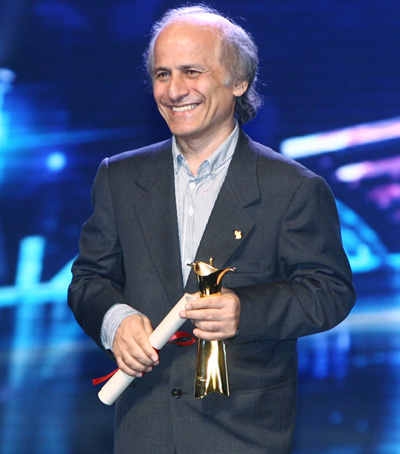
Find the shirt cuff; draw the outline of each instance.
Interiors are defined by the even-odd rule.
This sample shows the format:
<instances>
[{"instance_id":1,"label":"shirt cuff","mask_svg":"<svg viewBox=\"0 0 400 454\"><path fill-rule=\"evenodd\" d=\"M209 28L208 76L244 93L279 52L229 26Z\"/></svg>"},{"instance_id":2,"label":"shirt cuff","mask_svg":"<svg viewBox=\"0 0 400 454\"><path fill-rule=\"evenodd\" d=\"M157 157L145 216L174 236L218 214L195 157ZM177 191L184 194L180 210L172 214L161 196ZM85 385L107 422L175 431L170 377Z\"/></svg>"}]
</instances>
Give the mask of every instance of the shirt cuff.
<instances>
[{"instance_id":1,"label":"shirt cuff","mask_svg":"<svg viewBox=\"0 0 400 454\"><path fill-rule=\"evenodd\" d=\"M101 341L104 348L112 351L113 344L114 342L114 338L118 328L123 320L127 317L131 315L143 315L142 313L134 309L130 306L125 304L115 304L107 311L103 319L101 330Z\"/></svg>"}]
</instances>

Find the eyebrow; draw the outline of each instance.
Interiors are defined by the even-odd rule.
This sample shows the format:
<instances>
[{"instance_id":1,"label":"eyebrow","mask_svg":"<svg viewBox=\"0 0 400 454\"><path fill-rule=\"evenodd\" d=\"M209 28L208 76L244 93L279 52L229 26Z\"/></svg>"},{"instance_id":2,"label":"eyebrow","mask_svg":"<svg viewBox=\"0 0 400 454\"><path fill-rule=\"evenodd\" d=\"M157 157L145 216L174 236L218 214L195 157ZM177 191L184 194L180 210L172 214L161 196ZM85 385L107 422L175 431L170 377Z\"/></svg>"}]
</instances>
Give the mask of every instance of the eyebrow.
<instances>
[{"instance_id":1,"label":"eyebrow","mask_svg":"<svg viewBox=\"0 0 400 454\"><path fill-rule=\"evenodd\" d=\"M207 70L205 69L207 68L202 65L194 63L190 64L179 65L178 68L179 71L184 71L190 69L197 69L203 71ZM161 71L161 72L165 71L170 72L170 68L161 66L159 67L154 68L154 74L155 74Z\"/></svg>"}]
</instances>

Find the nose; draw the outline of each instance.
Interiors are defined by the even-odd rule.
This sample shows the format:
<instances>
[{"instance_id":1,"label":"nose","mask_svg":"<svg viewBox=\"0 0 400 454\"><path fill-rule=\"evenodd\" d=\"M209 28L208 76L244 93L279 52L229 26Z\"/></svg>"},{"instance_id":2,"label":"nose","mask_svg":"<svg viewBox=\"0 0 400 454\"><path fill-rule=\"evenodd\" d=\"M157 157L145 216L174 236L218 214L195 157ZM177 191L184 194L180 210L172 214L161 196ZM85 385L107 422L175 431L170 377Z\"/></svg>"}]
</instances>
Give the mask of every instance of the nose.
<instances>
[{"instance_id":1,"label":"nose","mask_svg":"<svg viewBox=\"0 0 400 454\"><path fill-rule=\"evenodd\" d=\"M168 96L172 102L178 102L185 98L189 93L189 89L182 77L180 73L171 75L168 87Z\"/></svg>"}]
</instances>

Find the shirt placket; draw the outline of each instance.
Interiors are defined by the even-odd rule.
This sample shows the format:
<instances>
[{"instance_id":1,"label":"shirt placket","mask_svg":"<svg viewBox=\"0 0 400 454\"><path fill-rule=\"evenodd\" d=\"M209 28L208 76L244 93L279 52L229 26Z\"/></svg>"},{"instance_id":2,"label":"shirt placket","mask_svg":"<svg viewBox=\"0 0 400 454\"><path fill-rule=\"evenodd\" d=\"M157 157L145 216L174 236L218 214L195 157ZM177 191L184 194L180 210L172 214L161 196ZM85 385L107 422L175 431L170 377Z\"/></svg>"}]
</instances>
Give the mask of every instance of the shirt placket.
<instances>
[{"instance_id":1,"label":"shirt placket","mask_svg":"<svg viewBox=\"0 0 400 454\"><path fill-rule=\"evenodd\" d=\"M208 172L208 163L203 163L203 167L200 167L199 172L195 178L191 173L186 173L186 186L184 207L184 252L183 257L185 262L184 266L192 262L195 258L199 242L201 236L199 232L199 222L201 225L201 218L202 214L199 208L201 204L199 198L201 196L199 192L201 185L206 183ZM186 279L190 270L189 267L185 271Z\"/></svg>"},{"instance_id":2,"label":"shirt placket","mask_svg":"<svg viewBox=\"0 0 400 454\"><path fill-rule=\"evenodd\" d=\"M187 263L191 263L194 259L195 252L194 249L194 239L195 217L195 195L196 185L195 180L189 179L187 186L186 194L187 198L187 202L186 220L187 218L186 227L186 240Z\"/></svg>"}]
</instances>

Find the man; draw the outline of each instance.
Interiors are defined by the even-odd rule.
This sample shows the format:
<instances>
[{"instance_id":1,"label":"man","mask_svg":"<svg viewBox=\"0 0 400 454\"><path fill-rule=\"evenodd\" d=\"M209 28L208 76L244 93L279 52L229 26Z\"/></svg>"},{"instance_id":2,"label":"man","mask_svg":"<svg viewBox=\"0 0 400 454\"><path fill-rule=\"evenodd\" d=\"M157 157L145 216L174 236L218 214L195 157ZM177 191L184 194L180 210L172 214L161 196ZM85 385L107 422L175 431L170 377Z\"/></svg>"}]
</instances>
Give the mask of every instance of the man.
<instances>
[{"instance_id":1,"label":"man","mask_svg":"<svg viewBox=\"0 0 400 454\"><path fill-rule=\"evenodd\" d=\"M337 214L332 194L323 180L305 168L254 142L238 126L255 115L260 100L254 89L257 67L256 47L247 33L215 11L201 6L173 9L155 26L146 57L156 103L173 136L170 140L104 160L99 169L93 188L93 214L83 227L80 245L80 254L73 267L73 279L69 292L69 304L81 326L105 351L112 352L120 369L135 377L147 376L134 382L116 402L115 453L253 453L284 454L290 452L296 412L297 338L332 328L347 316L355 299L348 262L342 248ZM195 299L179 315L186 320L183 329L204 340L226 340L231 397L214 394L198 400L193 397L196 348L167 345L158 354L149 343L149 335L185 292L197 293L196 277L187 265L195 260L208 261L211 256L217 268L235 266L238 272L225 275L222 295Z\"/></svg>"}]
</instances>

